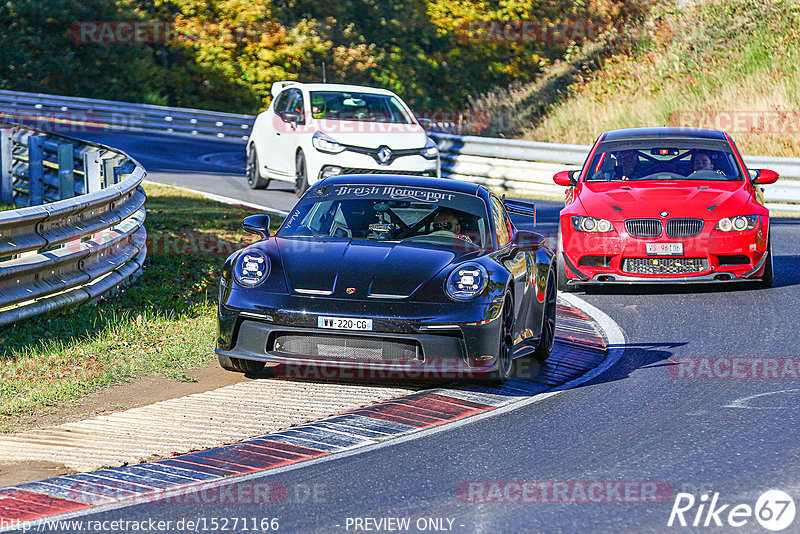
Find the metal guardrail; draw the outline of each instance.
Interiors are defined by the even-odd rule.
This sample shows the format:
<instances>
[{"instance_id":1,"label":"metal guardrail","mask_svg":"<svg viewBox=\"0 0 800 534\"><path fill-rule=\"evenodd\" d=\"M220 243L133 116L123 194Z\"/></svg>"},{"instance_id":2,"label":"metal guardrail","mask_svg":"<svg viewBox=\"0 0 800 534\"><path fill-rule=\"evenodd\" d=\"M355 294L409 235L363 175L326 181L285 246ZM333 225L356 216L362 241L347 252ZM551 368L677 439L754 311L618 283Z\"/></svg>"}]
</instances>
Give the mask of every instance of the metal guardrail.
<instances>
[{"instance_id":1,"label":"metal guardrail","mask_svg":"<svg viewBox=\"0 0 800 534\"><path fill-rule=\"evenodd\" d=\"M581 167L591 147L584 145L572 145L458 135L428 131L440 147L443 176L482 184L505 191L562 199L564 189L552 182L552 175L561 170ZM226 138L247 138L255 120L254 116L102 100L0 90L0 120L5 114L48 123L57 120L80 122L105 128L177 133ZM778 211L800 213L800 158L744 156L746 164L752 168L769 168L778 172L782 178L778 183L764 187L768 207ZM441 129L441 124L432 124L433 129Z\"/></svg>"},{"instance_id":2,"label":"metal guardrail","mask_svg":"<svg viewBox=\"0 0 800 534\"><path fill-rule=\"evenodd\" d=\"M123 153L107 147L23 128L12 126L0 128L0 197L6 207L14 204L22 207L0 212L0 327L40 314L94 301L128 281L138 273L146 257L145 194L141 186L145 171L139 164Z\"/></svg>"},{"instance_id":3,"label":"metal guardrail","mask_svg":"<svg viewBox=\"0 0 800 534\"><path fill-rule=\"evenodd\" d=\"M49 124L59 121L69 121L73 123L83 123L87 128L98 127L134 131L152 131L196 135L209 135L220 138L248 138L255 116L200 110L75 97L0 90L0 112L4 112L6 121L25 124L35 127L39 124Z\"/></svg>"},{"instance_id":4,"label":"metal guardrail","mask_svg":"<svg viewBox=\"0 0 800 534\"><path fill-rule=\"evenodd\" d=\"M591 147L587 145L571 145L457 135L428 132L440 148L443 176L486 185L498 189L525 194L533 194L562 199L566 188L554 184L552 178L556 172L567 169L576 169L582 167ZM782 179L775 184L763 186L766 204L769 209L789 213L800 213L800 158L744 156L745 164L751 168L768 168L779 173Z\"/></svg>"}]
</instances>

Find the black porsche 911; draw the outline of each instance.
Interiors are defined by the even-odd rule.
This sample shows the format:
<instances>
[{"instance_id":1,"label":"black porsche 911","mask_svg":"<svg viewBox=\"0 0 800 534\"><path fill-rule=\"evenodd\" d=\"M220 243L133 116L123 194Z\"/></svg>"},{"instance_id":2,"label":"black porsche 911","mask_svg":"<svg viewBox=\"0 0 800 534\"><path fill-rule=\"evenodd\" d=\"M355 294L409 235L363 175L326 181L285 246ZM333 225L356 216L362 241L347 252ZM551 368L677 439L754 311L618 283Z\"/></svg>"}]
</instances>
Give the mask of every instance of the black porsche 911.
<instances>
[{"instance_id":1,"label":"black porsche 911","mask_svg":"<svg viewBox=\"0 0 800 534\"><path fill-rule=\"evenodd\" d=\"M535 217L534 205L500 198L483 186L453 180L391 175L345 175L323 179L306 192L274 235L270 236L268 215L254 215L244 219L244 230L260 235L263 239L231 255L225 263L220 289L217 352L222 368L251 374L259 372L267 362L352 369L394 370L407 377L467 377L502 382L510 375L514 358L530 355L542 361L550 355L554 343L557 281L553 254L540 234L515 228L508 211Z\"/></svg>"}]
</instances>

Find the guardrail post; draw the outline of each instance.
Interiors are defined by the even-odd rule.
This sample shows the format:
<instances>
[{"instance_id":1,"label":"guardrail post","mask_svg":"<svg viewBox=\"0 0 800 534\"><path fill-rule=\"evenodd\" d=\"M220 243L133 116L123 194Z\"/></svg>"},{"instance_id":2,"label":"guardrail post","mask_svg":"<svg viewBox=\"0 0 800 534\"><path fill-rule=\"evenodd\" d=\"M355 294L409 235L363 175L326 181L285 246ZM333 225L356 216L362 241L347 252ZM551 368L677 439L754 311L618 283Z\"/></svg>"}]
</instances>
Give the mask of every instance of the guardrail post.
<instances>
[{"instance_id":1,"label":"guardrail post","mask_svg":"<svg viewBox=\"0 0 800 534\"><path fill-rule=\"evenodd\" d=\"M87 194L99 191L103 187L102 182L100 152L98 151L88 151L83 154L84 180L85 190Z\"/></svg>"},{"instance_id":2,"label":"guardrail post","mask_svg":"<svg viewBox=\"0 0 800 534\"><path fill-rule=\"evenodd\" d=\"M75 197L74 169L73 146L71 143L62 143L58 145L58 164L59 186L59 194L61 200L65 199Z\"/></svg>"},{"instance_id":3,"label":"guardrail post","mask_svg":"<svg viewBox=\"0 0 800 534\"><path fill-rule=\"evenodd\" d=\"M29 158L28 165L29 191L29 206L35 206L44 204L44 153L43 146L45 137L32 135L28 137L28 154Z\"/></svg>"},{"instance_id":4,"label":"guardrail post","mask_svg":"<svg viewBox=\"0 0 800 534\"><path fill-rule=\"evenodd\" d=\"M102 159L103 188L108 187L115 183L114 178L114 173L115 159Z\"/></svg>"},{"instance_id":5,"label":"guardrail post","mask_svg":"<svg viewBox=\"0 0 800 534\"><path fill-rule=\"evenodd\" d=\"M13 154L12 150L13 146L12 137L12 130L9 128L4 128L0 130L0 201L9 204L13 203L13 179L12 174Z\"/></svg>"}]
</instances>

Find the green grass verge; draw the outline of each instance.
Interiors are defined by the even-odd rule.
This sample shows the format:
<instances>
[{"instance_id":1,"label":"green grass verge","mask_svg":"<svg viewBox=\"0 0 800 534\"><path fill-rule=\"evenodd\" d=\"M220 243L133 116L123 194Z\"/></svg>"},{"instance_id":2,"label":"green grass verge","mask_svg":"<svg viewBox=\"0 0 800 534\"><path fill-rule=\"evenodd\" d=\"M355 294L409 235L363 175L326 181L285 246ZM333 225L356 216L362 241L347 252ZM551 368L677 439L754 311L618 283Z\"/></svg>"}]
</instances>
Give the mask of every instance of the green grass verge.
<instances>
[{"instance_id":1,"label":"green grass verge","mask_svg":"<svg viewBox=\"0 0 800 534\"><path fill-rule=\"evenodd\" d=\"M13 431L15 416L34 414L44 407L72 401L95 389L146 375L157 375L186 380L185 371L202 365L215 357L213 351L218 284L222 263L229 253L252 239L241 230L241 219L254 211L207 200L184 190L147 184L147 202L148 258L141 276L129 287L93 306L85 306L59 313L41 316L0 330L0 430ZM273 229L282 221L274 218Z\"/></svg>"},{"instance_id":2,"label":"green grass verge","mask_svg":"<svg viewBox=\"0 0 800 534\"><path fill-rule=\"evenodd\" d=\"M505 121L507 131L498 133L508 136L549 142L591 144L601 132L615 128L668 125L717 127L729 131L743 153L770 156L796 156L800 151L800 43L800 4L795 0L698 0L653 13L652 29L632 44L599 61L585 62L563 84L553 83L561 74L554 69L538 83L497 92L497 96L485 95L475 101L483 110L501 116L513 109L513 116ZM553 85L558 88L558 98L551 98Z\"/></svg>"}]
</instances>

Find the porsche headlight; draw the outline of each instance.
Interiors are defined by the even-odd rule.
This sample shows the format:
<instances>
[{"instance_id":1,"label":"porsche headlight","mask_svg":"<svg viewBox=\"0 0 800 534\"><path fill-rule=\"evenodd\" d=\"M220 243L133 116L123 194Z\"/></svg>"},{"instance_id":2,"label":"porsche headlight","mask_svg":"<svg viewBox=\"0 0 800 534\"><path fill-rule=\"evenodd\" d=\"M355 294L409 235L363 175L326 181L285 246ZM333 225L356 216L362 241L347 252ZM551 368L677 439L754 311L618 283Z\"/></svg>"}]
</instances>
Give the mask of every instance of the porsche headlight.
<instances>
[{"instance_id":1,"label":"porsche headlight","mask_svg":"<svg viewBox=\"0 0 800 534\"><path fill-rule=\"evenodd\" d=\"M234 277L236 281L240 286L248 288L256 287L269 277L271 264L268 257L258 251L249 251L241 254L237 259L233 271Z\"/></svg>"},{"instance_id":2,"label":"porsche headlight","mask_svg":"<svg viewBox=\"0 0 800 534\"><path fill-rule=\"evenodd\" d=\"M446 292L452 299L463 301L472 299L479 295L486 287L488 283L488 274L485 268L481 265L477 263L466 263L459 266L451 272L446 282Z\"/></svg>"},{"instance_id":3,"label":"porsche headlight","mask_svg":"<svg viewBox=\"0 0 800 534\"><path fill-rule=\"evenodd\" d=\"M605 233L612 231L614 229L612 223L607 220L598 218L588 217L572 216L572 222L573 226L576 230L584 232Z\"/></svg>"},{"instance_id":4,"label":"porsche headlight","mask_svg":"<svg viewBox=\"0 0 800 534\"><path fill-rule=\"evenodd\" d=\"M436 144L432 139L428 138L425 147L420 150L420 154L427 159L436 159L439 154L438 146Z\"/></svg>"},{"instance_id":5,"label":"porsche headlight","mask_svg":"<svg viewBox=\"0 0 800 534\"><path fill-rule=\"evenodd\" d=\"M758 215L751 215L747 216L743 216L724 218L719 221L716 226L717 230L725 232L742 231L752 230L758 225L759 217Z\"/></svg>"},{"instance_id":6,"label":"porsche headlight","mask_svg":"<svg viewBox=\"0 0 800 534\"><path fill-rule=\"evenodd\" d=\"M336 154L345 150L344 146L326 134L317 131L312 138L312 145L318 150L322 152Z\"/></svg>"}]
</instances>

